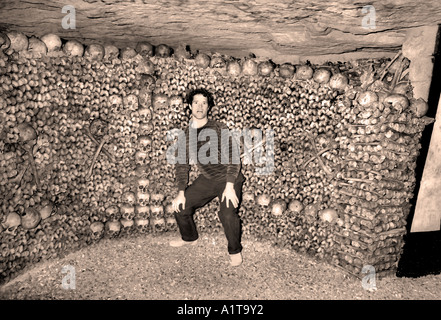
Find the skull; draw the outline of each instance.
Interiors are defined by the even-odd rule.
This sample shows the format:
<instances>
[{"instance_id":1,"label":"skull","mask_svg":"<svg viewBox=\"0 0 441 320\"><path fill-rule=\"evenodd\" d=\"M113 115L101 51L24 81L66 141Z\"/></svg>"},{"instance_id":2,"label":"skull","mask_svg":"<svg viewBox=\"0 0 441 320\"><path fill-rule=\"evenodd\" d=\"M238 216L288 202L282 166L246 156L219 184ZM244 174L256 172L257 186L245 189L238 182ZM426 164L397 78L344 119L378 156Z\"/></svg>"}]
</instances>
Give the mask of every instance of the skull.
<instances>
[{"instance_id":1,"label":"skull","mask_svg":"<svg viewBox=\"0 0 441 320\"><path fill-rule=\"evenodd\" d=\"M45 199L43 199L39 207L39 212L42 220L44 220L48 218L55 213L56 209L55 205L52 201Z\"/></svg>"},{"instance_id":2,"label":"skull","mask_svg":"<svg viewBox=\"0 0 441 320\"><path fill-rule=\"evenodd\" d=\"M112 221L107 221L105 227L107 235L111 238L115 237L116 236L120 233L121 228L121 224L119 220L114 220Z\"/></svg>"},{"instance_id":3,"label":"skull","mask_svg":"<svg viewBox=\"0 0 441 320\"><path fill-rule=\"evenodd\" d=\"M166 223L164 218L162 217L160 217L153 220L153 224L155 231L164 231L166 227Z\"/></svg>"},{"instance_id":4,"label":"skull","mask_svg":"<svg viewBox=\"0 0 441 320\"><path fill-rule=\"evenodd\" d=\"M26 144L32 145L36 144L37 137L37 133L33 127L30 124L26 123L22 123L16 126L19 134L19 142Z\"/></svg>"},{"instance_id":5,"label":"skull","mask_svg":"<svg viewBox=\"0 0 441 320\"><path fill-rule=\"evenodd\" d=\"M169 101L168 97L164 94L155 94L153 97L153 110L156 111L164 111L168 110L169 102Z\"/></svg>"},{"instance_id":6,"label":"skull","mask_svg":"<svg viewBox=\"0 0 441 320\"><path fill-rule=\"evenodd\" d=\"M255 200L254 194L251 192L244 192L242 196L242 201L243 199L244 203L253 203Z\"/></svg>"},{"instance_id":7,"label":"skull","mask_svg":"<svg viewBox=\"0 0 441 320\"><path fill-rule=\"evenodd\" d=\"M149 162L150 164L150 159L148 153L144 152L145 151L138 150L135 154L135 163L138 165L147 165Z\"/></svg>"},{"instance_id":8,"label":"skull","mask_svg":"<svg viewBox=\"0 0 441 320\"><path fill-rule=\"evenodd\" d=\"M170 109L174 115L181 113L184 108L184 102L182 97L178 95L174 95L176 96L172 96L169 100Z\"/></svg>"},{"instance_id":9,"label":"skull","mask_svg":"<svg viewBox=\"0 0 441 320\"><path fill-rule=\"evenodd\" d=\"M112 206L107 207L105 211L106 214L109 221L114 221L119 219L120 218L120 214L119 207L115 205L110 205Z\"/></svg>"},{"instance_id":10,"label":"skull","mask_svg":"<svg viewBox=\"0 0 441 320\"><path fill-rule=\"evenodd\" d=\"M152 104L152 91L146 88L142 88L139 92L138 99L139 97L139 104L145 107L150 107Z\"/></svg>"},{"instance_id":11,"label":"skull","mask_svg":"<svg viewBox=\"0 0 441 320\"><path fill-rule=\"evenodd\" d=\"M96 60L100 61L103 59L104 55L104 47L99 44L91 44L87 46L84 52L84 57L87 59L92 60Z\"/></svg>"},{"instance_id":12,"label":"skull","mask_svg":"<svg viewBox=\"0 0 441 320\"><path fill-rule=\"evenodd\" d=\"M47 51L50 52L56 52L60 51L62 46L62 42L59 36L55 34L49 34L46 34L41 37L40 36L40 40L44 42L47 48Z\"/></svg>"},{"instance_id":13,"label":"skull","mask_svg":"<svg viewBox=\"0 0 441 320\"><path fill-rule=\"evenodd\" d=\"M149 168L149 166L144 166L145 165L141 166L137 166L135 169L135 173L134 171L136 177L141 178L147 178L149 176L148 171L150 171Z\"/></svg>"},{"instance_id":14,"label":"skull","mask_svg":"<svg viewBox=\"0 0 441 320\"><path fill-rule=\"evenodd\" d=\"M225 68L226 66L226 61L220 56L213 56L211 59L210 63L210 67L215 68Z\"/></svg>"},{"instance_id":15,"label":"skull","mask_svg":"<svg viewBox=\"0 0 441 320\"><path fill-rule=\"evenodd\" d=\"M120 219L120 222L123 229L126 229L131 227L135 224L134 223L133 219L127 219L124 218Z\"/></svg>"},{"instance_id":16,"label":"skull","mask_svg":"<svg viewBox=\"0 0 441 320\"><path fill-rule=\"evenodd\" d=\"M152 111L150 108L146 107L141 107L143 108L138 109L138 114L141 122L147 123L148 122L152 119Z\"/></svg>"},{"instance_id":17,"label":"skull","mask_svg":"<svg viewBox=\"0 0 441 320\"><path fill-rule=\"evenodd\" d=\"M138 54L135 58L136 62L137 60L137 65L135 69L136 72L141 74L146 75L154 74L155 70L155 65L148 59L144 58Z\"/></svg>"},{"instance_id":18,"label":"skull","mask_svg":"<svg viewBox=\"0 0 441 320\"><path fill-rule=\"evenodd\" d=\"M5 230L5 233L15 236L16 234L16 230L21 223L21 216L14 212L10 212L3 220L1 224Z\"/></svg>"},{"instance_id":19,"label":"skull","mask_svg":"<svg viewBox=\"0 0 441 320\"><path fill-rule=\"evenodd\" d=\"M119 112L121 111L123 104L123 100L121 96L117 95L111 95L109 98L109 105L113 110L113 111L118 113Z\"/></svg>"},{"instance_id":20,"label":"skull","mask_svg":"<svg viewBox=\"0 0 441 320\"><path fill-rule=\"evenodd\" d=\"M153 56L154 46L148 42L140 42L136 45L135 49L138 54L145 58Z\"/></svg>"},{"instance_id":21,"label":"skull","mask_svg":"<svg viewBox=\"0 0 441 320\"><path fill-rule=\"evenodd\" d=\"M291 212L298 214L299 213L303 211L304 206L302 202L296 199L293 200L292 199L288 206L288 210Z\"/></svg>"},{"instance_id":22,"label":"skull","mask_svg":"<svg viewBox=\"0 0 441 320\"><path fill-rule=\"evenodd\" d=\"M148 74L142 74L141 77L140 81L140 85L142 89L146 89L147 91L151 92L155 89L156 79L152 75Z\"/></svg>"},{"instance_id":23,"label":"skull","mask_svg":"<svg viewBox=\"0 0 441 320\"><path fill-rule=\"evenodd\" d=\"M137 229L140 233L146 233L150 230L148 230L149 224L149 219L147 218L136 218L134 222Z\"/></svg>"},{"instance_id":24,"label":"skull","mask_svg":"<svg viewBox=\"0 0 441 320\"><path fill-rule=\"evenodd\" d=\"M137 53L134 48L129 47L125 47L120 50L120 56L121 60L129 60L134 58L137 54Z\"/></svg>"},{"instance_id":25,"label":"skull","mask_svg":"<svg viewBox=\"0 0 441 320\"><path fill-rule=\"evenodd\" d=\"M123 99L124 108L127 110L132 111L136 111L138 108L138 100L137 96L133 94L126 95Z\"/></svg>"},{"instance_id":26,"label":"skull","mask_svg":"<svg viewBox=\"0 0 441 320\"><path fill-rule=\"evenodd\" d=\"M143 136L139 136L138 141L138 147L143 151L147 153L152 151L152 139L150 136L146 135L141 135Z\"/></svg>"},{"instance_id":27,"label":"skull","mask_svg":"<svg viewBox=\"0 0 441 320\"><path fill-rule=\"evenodd\" d=\"M138 192L146 193L148 192L148 188L150 184L150 180L146 177L141 177L137 179Z\"/></svg>"},{"instance_id":28,"label":"skull","mask_svg":"<svg viewBox=\"0 0 441 320\"><path fill-rule=\"evenodd\" d=\"M176 220L174 216L170 216L166 218L166 224L167 230L172 231L170 230L175 230L177 226L177 224Z\"/></svg>"},{"instance_id":29,"label":"skull","mask_svg":"<svg viewBox=\"0 0 441 320\"><path fill-rule=\"evenodd\" d=\"M145 134L152 134L153 130L153 126L152 122L141 122L139 125L139 131L144 133Z\"/></svg>"},{"instance_id":30,"label":"skull","mask_svg":"<svg viewBox=\"0 0 441 320\"><path fill-rule=\"evenodd\" d=\"M153 192L151 195L151 201L154 202L159 203L163 202L165 198L164 194L163 194L159 192ZM162 204L161 207L162 209Z\"/></svg>"},{"instance_id":31,"label":"skull","mask_svg":"<svg viewBox=\"0 0 441 320\"><path fill-rule=\"evenodd\" d=\"M158 204L155 204L150 206L150 210L152 215L153 216L157 218L158 217L162 217L164 213L164 208L162 205Z\"/></svg>"},{"instance_id":32,"label":"skull","mask_svg":"<svg viewBox=\"0 0 441 320\"><path fill-rule=\"evenodd\" d=\"M120 210L121 213L123 218L129 220L133 220L133 219L135 215L135 207L126 203L125 203L121 205Z\"/></svg>"},{"instance_id":33,"label":"skull","mask_svg":"<svg viewBox=\"0 0 441 320\"><path fill-rule=\"evenodd\" d=\"M104 232L104 225L103 223L99 221L95 221L90 225L90 229L92 233L92 239L97 240L101 238L103 236Z\"/></svg>"},{"instance_id":34,"label":"skull","mask_svg":"<svg viewBox=\"0 0 441 320\"><path fill-rule=\"evenodd\" d=\"M139 190L138 189L137 196L137 201L138 205L145 206L149 205L150 199L150 195L147 193L143 192Z\"/></svg>"},{"instance_id":35,"label":"skull","mask_svg":"<svg viewBox=\"0 0 441 320\"><path fill-rule=\"evenodd\" d=\"M127 191L122 194L122 198L121 200L122 202L130 205L134 205L136 201L136 197L133 191Z\"/></svg>"},{"instance_id":36,"label":"skull","mask_svg":"<svg viewBox=\"0 0 441 320\"><path fill-rule=\"evenodd\" d=\"M280 199L277 200L271 203L271 212L273 216L279 216L283 215L283 214L287 208L287 204L284 200Z\"/></svg>"},{"instance_id":37,"label":"skull","mask_svg":"<svg viewBox=\"0 0 441 320\"><path fill-rule=\"evenodd\" d=\"M121 232L126 233L128 233L131 229L133 227L134 223L133 219L128 219L122 218L120 221L122 228L121 227Z\"/></svg>"},{"instance_id":38,"label":"skull","mask_svg":"<svg viewBox=\"0 0 441 320\"><path fill-rule=\"evenodd\" d=\"M171 53L171 49L168 45L164 44L160 44L156 47L155 51L155 55L161 58L165 58L170 57Z\"/></svg>"},{"instance_id":39,"label":"skull","mask_svg":"<svg viewBox=\"0 0 441 320\"><path fill-rule=\"evenodd\" d=\"M262 207L266 207L270 205L271 200L270 196L266 194L261 194L257 196L256 200L258 205Z\"/></svg>"},{"instance_id":40,"label":"skull","mask_svg":"<svg viewBox=\"0 0 441 320\"><path fill-rule=\"evenodd\" d=\"M28 229L33 229L40 223L41 219L41 217L39 213L40 212L35 209L36 208L28 207L22 215L21 220L21 224L23 228Z\"/></svg>"},{"instance_id":41,"label":"skull","mask_svg":"<svg viewBox=\"0 0 441 320\"><path fill-rule=\"evenodd\" d=\"M316 138L316 143L319 148L324 149L329 147L330 142L327 136L323 134L319 134Z\"/></svg>"},{"instance_id":42,"label":"skull","mask_svg":"<svg viewBox=\"0 0 441 320\"><path fill-rule=\"evenodd\" d=\"M75 40L68 40L63 46L63 51L66 55L71 56L75 56L82 57L84 52L84 46L79 41Z\"/></svg>"},{"instance_id":43,"label":"skull","mask_svg":"<svg viewBox=\"0 0 441 320\"><path fill-rule=\"evenodd\" d=\"M206 68L210 65L210 61L211 59L207 54L199 52L196 56L195 58L195 62L197 66L205 69Z\"/></svg>"},{"instance_id":44,"label":"skull","mask_svg":"<svg viewBox=\"0 0 441 320\"><path fill-rule=\"evenodd\" d=\"M139 218L148 218L150 214L150 207L147 205L137 205L135 208L136 217Z\"/></svg>"},{"instance_id":45,"label":"skull","mask_svg":"<svg viewBox=\"0 0 441 320\"><path fill-rule=\"evenodd\" d=\"M48 50L46 44L35 36L31 36L29 39L28 50L33 58L38 58L42 57L46 55Z\"/></svg>"},{"instance_id":46,"label":"skull","mask_svg":"<svg viewBox=\"0 0 441 320\"><path fill-rule=\"evenodd\" d=\"M119 54L119 48L113 45L105 45L104 48L104 60L111 61L118 58Z\"/></svg>"},{"instance_id":47,"label":"skull","mask_svg":"<svg viewBox=\"0 0 441 320\"><path fill-rule=\"evenodd\" d=\"M108 133L107 130L107 123L104 121L98 118L96 119L94 119L90 124L89 129L92 135L99 137L104 135Z\"/></svg>"},{"instance_id":48,"label":"skull","mask_svg":"<svg viewBox=\"0 0 441 320\"><path fill-rule=\"evenodd\" d=\"M170 203L166 205L164 209L166 217L167 216L173 216L174 214L174 212L173 205Z\"/></svg>"},{"instance_id":49,"label":"skull","mask_svg":"<svg viewBox=\"0 0 441 320\"><path fill-rule=\"evenodd\" d=\"M1 32L0 33L0 52L2 52L8 49L11 43L10 39L9 38L5 33ZM60 42L61 44L61 41Z\"/></svg>"}]
</instances>

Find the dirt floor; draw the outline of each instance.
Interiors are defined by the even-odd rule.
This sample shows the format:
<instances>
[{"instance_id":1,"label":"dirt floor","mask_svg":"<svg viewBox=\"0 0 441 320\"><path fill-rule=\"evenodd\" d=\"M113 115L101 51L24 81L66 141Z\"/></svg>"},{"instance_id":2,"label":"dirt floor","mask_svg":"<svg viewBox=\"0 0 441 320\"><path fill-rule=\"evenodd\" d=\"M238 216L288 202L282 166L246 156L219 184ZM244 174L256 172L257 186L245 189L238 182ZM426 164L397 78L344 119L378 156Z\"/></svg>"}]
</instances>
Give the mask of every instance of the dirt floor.
<instances>
[{"instance_id":1,"label":"dirt floor","mask_svg":"<svg viewBox=\"0 0 441 320\"><path fill-rule=\"evenodd\" d=\"M361 280L347 274L343 270L286 248L274 247L267 243L244 237L244 262L240 267L230 267L223 233L202 234L197 245L181 248L171 248L167 243L178 234L149 235L118 239L104 239L97 243L57 259L40 263L0 287L0 299L88 300L92 299L105 300L109 299L158 300L245 300L295 300L299 299L314 300L370 300L387 299L402 300L441 299L441 275L429 275L417 278L390 277L376 280L371 290L364 289ZM74 270L75 282L68 279L73 275Z\"/></svg>"}]
</instances>

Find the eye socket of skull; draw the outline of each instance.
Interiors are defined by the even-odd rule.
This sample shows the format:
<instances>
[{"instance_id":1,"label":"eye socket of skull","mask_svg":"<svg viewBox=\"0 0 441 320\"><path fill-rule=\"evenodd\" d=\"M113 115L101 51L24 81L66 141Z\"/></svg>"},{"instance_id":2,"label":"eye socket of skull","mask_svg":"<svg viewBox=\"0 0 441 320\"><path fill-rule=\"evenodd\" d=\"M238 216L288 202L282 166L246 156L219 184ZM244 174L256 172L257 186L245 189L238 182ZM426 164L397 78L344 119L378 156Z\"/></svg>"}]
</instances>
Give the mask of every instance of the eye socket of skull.
<instances>
[{"instance_id":1,"label":"eye socket of skull","mask_svg":"<svg viewBox=\"0 0 441 320\"><path fill-rule=\"evenodd\" d=\"M138 185L145 187L148 187L150 183L150 180L145 177L142 177L137 180Z\"/></svg>"},{"instance_id":2,"label":"eye socket of skull","mask_svg":"<svg viewBox=\"0 0 441 320\"><path fill-rule=\"evenodd\" d=\"M103 136L106 132L107 126L105 122L101 119L97 118L92 121L89 126L89 129L93 136Z\"/></svg>"},{"instance_id":3,"label":"eye socket of skull","mask_svg":"<svg viewBox=\"0 0 441 320\"><path fill-rule=\"evenodd\" d=\"M168 97L164 94L157 94L153 96L153 106L155 110L163 110L163 111L167 109L169 102L169 101Z\"/></svg>"},{"instance_id":4,"label":"eye socket of skull","mask_svg":"<svg viewBox=\"0 0 441 320\"><path fill-rule=\"evenodd\" d=\"M141 135L138 140L141 147L142 148L148 150L149 152L152 146L152 140L150 136L146 135Z\"/></svg>"},{"instance_id":5,"label":"eye socket of skull","mask_svg":"<svg viewBox=\"0 0 441 320\"><path fill-rule=\"evenodd\" d=\"M132 216L133 218L134 212L134 207L132 206L125 206L123 209L123 218L130 220L131 220Z\"/></svg>"},{"instance_id":6,"label":"eye socket of skull","mask_svg":"<svg viewBox=\"0 0 441 320\"><path fill-rule=\"evenodd\" d=\"M150 108L146 107L144 107L138 110L138 114L141 120L146 121L147 121L151 120L152 116L152 112Z\"/></svg>"},{"instance_id":7,"label":"eye socket of skull","mask_svg":"<svg viewBox=\"0 0 441 320\"><path fill-rule=\"evenodd\" d=\"M183 108L183 98L180 96L174 96L170 98L169 103L171 108L175 113L179 113Z\"/></svg>"},{"instance_id":8,"label":"eye socket of skull","mask_svg":"<svg viewBox=\"0 0 441 320\"><path fill-rule=\"evenodd\" d=\"M151 92L152 91L153 91L155 86L156 80L152 75L148 74L144 74L141 76L140 83L141 88L145 89Z\"/></svg>"},{"instance_id":9,"label":"eye socket of skull","mask_svg":"<svg viewBox=\"0 0 441 320\"><path fill-rule=\"evenodd\" d=\"M146 152L138 150L135 154L135 161L137 164L144 165L144 163L147 159L148 161L148 154Z\"/></svg>"}]
</instances>

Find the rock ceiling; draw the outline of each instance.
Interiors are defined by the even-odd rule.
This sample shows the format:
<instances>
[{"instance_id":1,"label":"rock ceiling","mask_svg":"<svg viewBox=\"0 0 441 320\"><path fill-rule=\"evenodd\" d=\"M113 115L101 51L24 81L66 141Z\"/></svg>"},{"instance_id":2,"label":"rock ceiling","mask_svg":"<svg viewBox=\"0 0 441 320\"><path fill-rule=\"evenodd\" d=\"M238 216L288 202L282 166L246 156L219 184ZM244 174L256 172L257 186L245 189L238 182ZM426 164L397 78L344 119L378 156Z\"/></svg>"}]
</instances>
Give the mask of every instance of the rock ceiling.
<instances>
[{"instance_id":1,"label":"rock ceiling","mask_svg":"<svg viewBox=\"0 0 441 320\"><path fill-rule=\"evenodd\" d=\"M181 44L189 45L192 51L217 52L241 58L252 53L259 57L271 58L278 63L314 57L331 58L335 55L342 57L346 55L381 56L391 55L401 47L408 29L414 27L435 25L441 23L441 2L437 0L418 1L402 0L385 1L373 0L369 1L361 0L357 1L281 0L276 1L250 0L214 0L210 1L178 0L163 0L159 1L139 0L30 0L24 1L2 0L0 4L0 30L18 30L30 35L40 36L50 32L59 34L63 39L77 39L86 44L93 42L114 44L121 48L127 46L135 46L138 41L148 41L155 45L163 43L175 47ZM75 29L63 29L61 22L71 11L61 12L64 5L71 5L75 10ZM367 11L362 10L366 5L371 5Z\"/></svg>"}]
</instances>

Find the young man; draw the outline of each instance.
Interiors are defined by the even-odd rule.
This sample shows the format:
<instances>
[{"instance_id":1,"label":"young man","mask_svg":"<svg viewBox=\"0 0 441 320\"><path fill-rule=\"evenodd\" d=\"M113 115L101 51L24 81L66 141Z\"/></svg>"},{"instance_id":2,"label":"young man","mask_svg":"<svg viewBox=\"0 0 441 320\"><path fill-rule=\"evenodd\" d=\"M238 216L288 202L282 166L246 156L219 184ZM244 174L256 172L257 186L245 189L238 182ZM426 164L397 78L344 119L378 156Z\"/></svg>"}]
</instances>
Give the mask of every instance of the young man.
<instances>
[{"instance_id":1,"label":"young man","mask_svg":"<svg viewBox=\"0 0 441 320\"><path fill-rule=\"evenodd\" d=\"M242 192L242 186L245 179L242 173L240 159L236 156L234 160L232 155L238 155L239 148L234 138L228 139L221 139L222 129L227 129L226 125L216 120L208 119L209 110L214 104L212 94L203 89L196 89L189 94L188 101L191 112L191 118L188 126L185 131L186 141L185 163L175 163L176 179L179 193L172 203L181 238L170 242L171 246L177 247L196 244L198 237L197 229L193 217L196 209L202 207L216 197L220 199L220 209L218 213L221 222L228 242L228 249L232 266L237 266L242 263L241 228L241 222L238 213L238 209ZM211 161L200 159L199 150L207 143L216 147L218 153L210 156ZM201 174L191 185L187 187L190 163L196 164ZM204 139L200 138L216 134L217 139ZM228 156L225 162L226 151ZM214 149L210 148L210 153Z\"/></svg>"}]
</instances>

